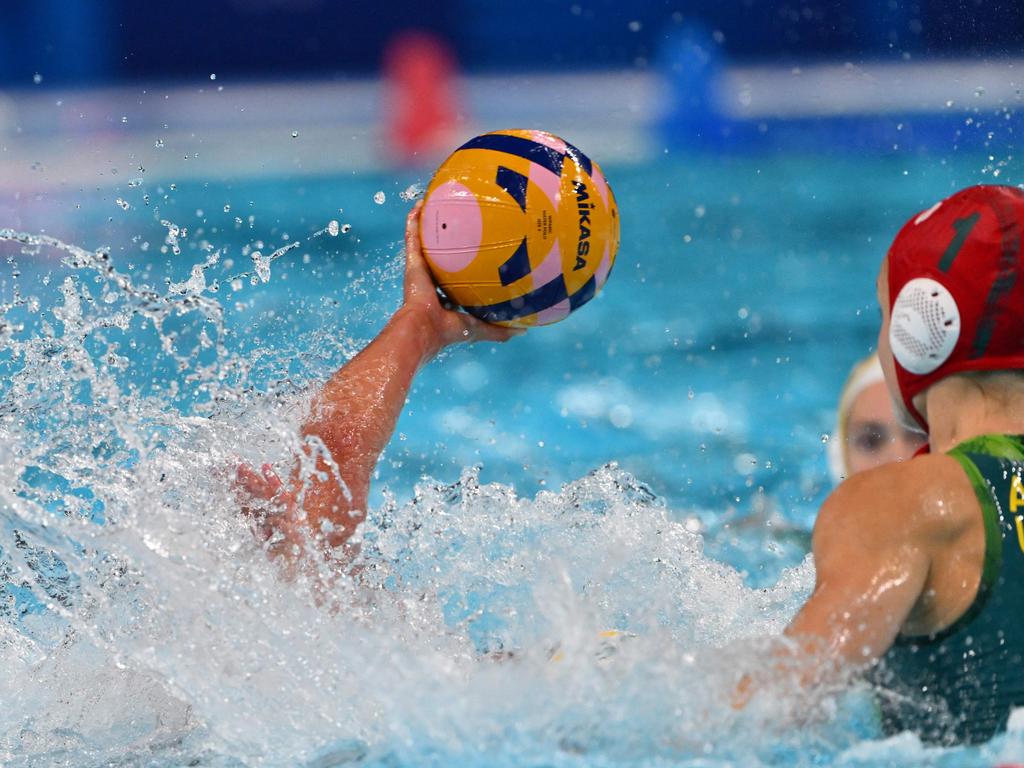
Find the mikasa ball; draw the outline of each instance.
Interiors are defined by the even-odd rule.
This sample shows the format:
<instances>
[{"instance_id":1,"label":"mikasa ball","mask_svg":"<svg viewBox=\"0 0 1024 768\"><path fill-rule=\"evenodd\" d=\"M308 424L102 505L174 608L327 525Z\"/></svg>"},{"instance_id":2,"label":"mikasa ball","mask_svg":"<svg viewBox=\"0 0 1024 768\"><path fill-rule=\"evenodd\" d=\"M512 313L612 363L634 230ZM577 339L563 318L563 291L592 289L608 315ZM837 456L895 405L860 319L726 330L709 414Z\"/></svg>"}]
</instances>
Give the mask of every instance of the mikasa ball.
<instances>
[{"instance_id":1,"label":"mikasa ball","mask_svg":"<svg viewBox=\"0 0 1024 768\"><path fill-rule=\"evenodd\" d=\"M419 227L423 252L439 287L454 302L481 320L506 326L525 327L550 324L563 319L594 297L608 279L619 243L619 222L615 198L599 166L574 146L552 134L537 130L506 130L483 134L465 143L441 165L427 188Z\"/></svg>"}]
</instances>

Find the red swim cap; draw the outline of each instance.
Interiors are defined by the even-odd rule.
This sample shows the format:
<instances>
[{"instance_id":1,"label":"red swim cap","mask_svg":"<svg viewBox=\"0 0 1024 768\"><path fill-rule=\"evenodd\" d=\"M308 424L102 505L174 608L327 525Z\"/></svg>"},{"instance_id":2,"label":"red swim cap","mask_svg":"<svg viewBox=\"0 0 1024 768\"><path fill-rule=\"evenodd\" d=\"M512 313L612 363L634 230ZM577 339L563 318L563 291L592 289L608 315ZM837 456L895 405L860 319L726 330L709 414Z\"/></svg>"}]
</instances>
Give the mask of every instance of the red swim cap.
<instances>
[{"instance_id":1,"label":"red swim cap","mask_svg":"<svg viewBox=\"0 0 1024 768\"><path fill-rule=\"evenodd\" d=\"M983 185L967 188L913 217L899 232L888 253L889 302L891 317L889 339L895 360L900 394L911 415L927 430L927 424L913 404L913 397L952 373L968 371L1024 369L1024 284L1021 236L1024 228L1024 191L1008 186Z\"/></svg>"}]
</instances>

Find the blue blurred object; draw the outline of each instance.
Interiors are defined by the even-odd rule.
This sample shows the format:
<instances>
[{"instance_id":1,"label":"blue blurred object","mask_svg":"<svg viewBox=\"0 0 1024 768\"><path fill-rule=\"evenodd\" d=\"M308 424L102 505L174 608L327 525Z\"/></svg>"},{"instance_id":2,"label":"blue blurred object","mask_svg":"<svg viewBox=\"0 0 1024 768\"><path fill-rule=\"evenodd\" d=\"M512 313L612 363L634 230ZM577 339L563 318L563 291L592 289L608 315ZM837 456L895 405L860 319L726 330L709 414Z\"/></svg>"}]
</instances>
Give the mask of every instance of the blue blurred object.
<instances>
[{"instance_id":1,"label":"blue blurred object","mask_svg":"<svg viewBox=\"0 0 1024 768\"><path fill-rule=\"evenodd\" d=\"M665 148L738 152L776 150L786 151L881 152L906 151L943 154L957 148L976 149L991 147L995 128L1001 137L1012 137L1024 129L1024 122L1016 111L1007 107L984 111L951 101L922 109L919 104L900 104L896 109L876 92L874 104L864 103L856 93L843 104L843 81L834 75L826 84L835 91L833 111L823 110L816 95L804 93L803 112L775 104L769 113L745 116L728 110L727 103L738 95L725 84L726 58L723 52L723 35L700 24L669 25L655 62L666 85L669 98L657 127ZM926 76L932 83L943 77L935 70ZM784 87L777 78L769 87ZM795 78L790 88L799 87Z\"/></svg>"},{"instance_id":2,"label":"blue blurred object","mask_svg":"<svg viewBox=\"0 0 1024 768\"><path fill-rule=\"evenodd\" d=\"M723 57L711 31L698 23L670 30L659 52L658 65L668 85L671 101L664 115L662 126L668 146L683 144L690 147L713 148L723 145L731 134L729 122L716 105L723 62Z\"/></svg>"},{"instance_id":3,"label":"blue blurred object","mask_svg":"<svg viewBox=\"0 0 1024 768\"><path fill-rule=\"evenodd\" d=\"M82 84L104 82L114 77L113 62L118 53L115 34L117 16L114 5L90 0L39 0L28 4L9 3L5 5L3 22L0 26L0 82L26 86L33 84Z\"/></svg>"}]
</instances>

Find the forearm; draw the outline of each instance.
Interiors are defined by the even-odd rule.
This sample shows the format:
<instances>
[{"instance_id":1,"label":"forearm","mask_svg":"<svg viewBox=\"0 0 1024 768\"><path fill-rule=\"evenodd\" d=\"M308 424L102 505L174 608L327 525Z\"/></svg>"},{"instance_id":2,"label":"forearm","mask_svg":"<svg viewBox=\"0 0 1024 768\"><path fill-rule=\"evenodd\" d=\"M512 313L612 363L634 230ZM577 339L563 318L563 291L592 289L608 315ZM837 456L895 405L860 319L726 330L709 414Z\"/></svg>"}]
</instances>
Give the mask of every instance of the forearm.
<instances>
[{"instance_id":1,"label":"forearm","mask_svg":"<svg viewBox=\"0 0 1024 768\"><path fill-rule=\"evenodd\" d=\"M287 489L267 466L260 473L245 465L238 469L238 482L252 497L273 502L279 512L268 516L248 510L268 537L277 534L271 554L297 557L305 552L308 534L334 548L346 542L365 515L371 476L380 455L392 435L417 370L443 348L452 344L484 340L505 341L523 331L490 325L470 315L444 308L420 248L417 205L406 220L406 271L403 289L403 305L393 316L379 335L361 352L333 376L314 399L309 416L301 431L308 444L293 471ZM315 472L310 472L309 462L315 455Z\"/></svg>"},{"instance_id":2,"label":"forearm","mask_svg":"<svg viewBox=\"0 0 1024 768\"><path fill-rule=\"evenodd\" d=\"M845 568L843 575L851 578L819 581L813 594L784 631L784 640L776 645L755 674L745 674L731 697L734 708L743 708L759 686L794 686L807 692L839 682L871 665L892 645L923 585L923 575L928 569L907 567L907 562L893 568L868 561L868 571L877 579L865 579L867 586L858 586L860 582L853 566ZM887 585L889 589L879 594L878 583Z\"/></svg>"},{"instance_id":3,"label":"forearm","mask_svg":"<svg viewBox=\"0 0 1024 768\"><path fill-rule=\"evenodd\" d=\"M302 430L303 436L320 438L326 448L349 495L344 492L327 463L320 460L317 469L328 475L329 480L312 482L306 487L304 504L309 524L314 531L322 530L324 520L329 521L337 536L345 539L365 513L371 476L379 456L389 441L406 400L414 375L422 365L434 356L441 346L428 317L411 307L402 307L376 338L328 381L315 399Z\"/></svg>"}]
</instances>

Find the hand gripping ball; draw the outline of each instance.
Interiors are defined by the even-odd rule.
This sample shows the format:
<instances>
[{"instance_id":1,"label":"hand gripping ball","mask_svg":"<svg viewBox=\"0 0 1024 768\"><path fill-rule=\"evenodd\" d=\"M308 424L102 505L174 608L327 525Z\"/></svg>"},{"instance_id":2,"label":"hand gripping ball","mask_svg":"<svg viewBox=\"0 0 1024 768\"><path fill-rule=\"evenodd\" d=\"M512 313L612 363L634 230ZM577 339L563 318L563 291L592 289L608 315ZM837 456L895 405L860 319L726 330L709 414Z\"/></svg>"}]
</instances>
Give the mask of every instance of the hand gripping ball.
<instances>
[{"instance_id":1,"label":"hand gripping ball","mask_svg":"<svg viewBox=\"0 0 1024 768\"><path fill-rule=\"evenodd\" d=\"M439 287L447 297L481 320L506 326L528 327L559 322L594 297L608 278L619 243L619 223L615 198L599 166L572 145L553 135L539 130L504 130L475 137L456 150L439 168L426 190L420 225L422 250Z\"/></svg>"}]
</instances>

